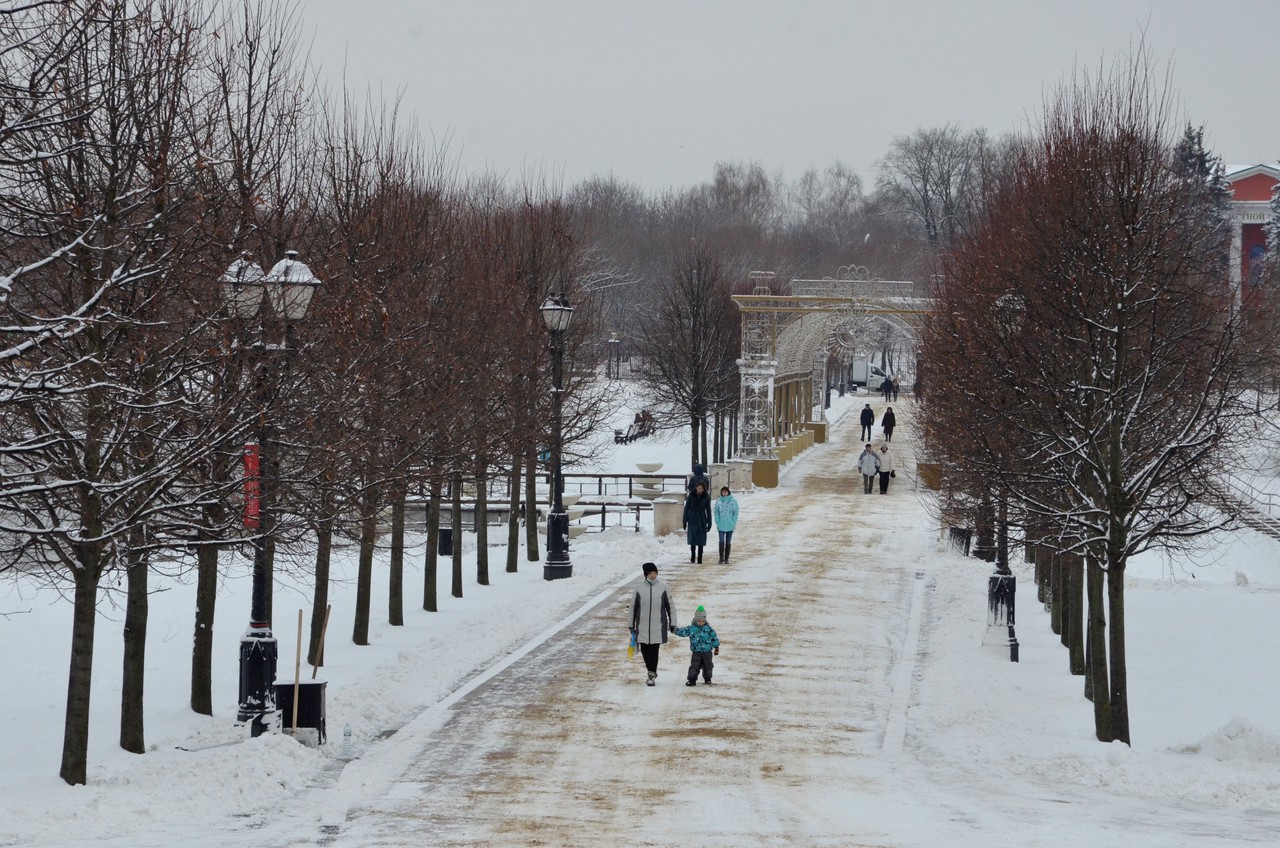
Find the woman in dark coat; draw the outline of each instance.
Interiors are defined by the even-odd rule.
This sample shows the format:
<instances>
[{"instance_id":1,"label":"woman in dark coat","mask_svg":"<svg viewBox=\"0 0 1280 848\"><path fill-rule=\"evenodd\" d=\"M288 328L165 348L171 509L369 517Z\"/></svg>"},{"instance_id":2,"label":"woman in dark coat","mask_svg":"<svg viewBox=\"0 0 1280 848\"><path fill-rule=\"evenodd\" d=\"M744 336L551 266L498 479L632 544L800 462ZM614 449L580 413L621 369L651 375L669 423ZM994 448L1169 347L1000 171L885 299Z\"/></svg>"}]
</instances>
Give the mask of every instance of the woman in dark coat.
<instances>
[{"instance_id":1,"label":"woman in dark coat","mask_svg":"<svg viewBox=\"0 0 1280 848\"><path fill-rule=\"evenodd\" d=\"M687 533L687 539L691 552L691 563L702 563L703 552L712 524L711 500L704 484L698 481L686 498L683 516L683 528Z\"/></svg>"},{"instance_id":2,"label":"woman in dark coat","mask_svg":"<svg viewBox=\"0 0 1280 848\"><path fill-rule=\"evenodd\" d=\"M892 408L888 407L882 417L882 427L886 441L891 441L893 429L896 425L896 419Z\"/></svg>"}]
</instances>

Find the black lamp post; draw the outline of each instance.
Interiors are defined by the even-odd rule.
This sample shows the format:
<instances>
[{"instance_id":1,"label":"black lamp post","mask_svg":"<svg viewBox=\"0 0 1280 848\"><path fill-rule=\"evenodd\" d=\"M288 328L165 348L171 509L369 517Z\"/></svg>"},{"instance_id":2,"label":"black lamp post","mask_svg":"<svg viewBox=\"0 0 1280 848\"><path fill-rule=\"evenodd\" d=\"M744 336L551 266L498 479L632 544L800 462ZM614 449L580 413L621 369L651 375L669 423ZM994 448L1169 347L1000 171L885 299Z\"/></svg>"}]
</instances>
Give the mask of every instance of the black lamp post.
<instances>
[{"instance_id":1,"label":"black lamp post","mask_svg":"<svg viewBox=\"0 0 1280 848\"><path fill-rule=\"evenodd\" d=\"M996 566L988 581L989 626L1007 628L1010 661L1018 661L1018 644L1015 633L1016 579L1009 565L1008 548L1008 489L1001 484L998 494L997 514L995 521L994 559ZM1008 292L996 300L998 331L1002 341L1006 342L1020 331L1025 317L1026 305L1024 297L1016 292ZM1007 413L1007 388L1001 388L1000 410L1003 417ZM1003 473L1006 458L1003 447L998 459Z\"/></svg>"},{"instance_id":2,"label":"black lamp post","mask_svg":"<svg viewBox=\"0 0 1280 848\"><path fill-rule=\"evenodd\" d=\"M609 368L606 376L616 379L620 379L620 366L621 362L620 353L620 340L617 333L612 332L608 341L609 345Z\"/></svg>"},{"instance_id":3,"label":"black lamp post","mask_svg":"<svg viewBox=\"0 0 1280 848\"><path fill-rule=\"evenodd\" d=\"M563 411L562 407L564 336L572 320L573 308L562 293L547 298L540 309L544 323L551 336L552 366L553 432L551 489L552 493L552 506L547 525L547 557L544 567L544 581L572 577L572 571L568 542L568 516L563 504L562 447Z\"/></svg>"},{"instance_id":4,"label":"black lamp post","mask_svg":"<svg viewBox=\"0 0 1280 848\"><path fill-rule=\"evenodd\" d=\"M268 717L275 711L274 681L276 673L278 650L271 628L268 606L270 572L267 541L273 526L269 503L267 446L270 440L269 404L271 381L264 372L259 379L256 444L245 445L246 485L245 527L255 531L252 541L254 552L250 621L240 643L238 722L251 722L251 734L256 737L267 730ZM229 311L238 319L251 320L259 315L264 293L274 316L284 323L284 343L268 347L262 323L258 323L253 349L261 354L264 370L268 361L265 353L274 352L290 355L297 351L293 336L293 324L304 319L312 297L320 282L292 249L266 275L248 252L231 264L220 280Z\"/></svg>"}]
</instances>

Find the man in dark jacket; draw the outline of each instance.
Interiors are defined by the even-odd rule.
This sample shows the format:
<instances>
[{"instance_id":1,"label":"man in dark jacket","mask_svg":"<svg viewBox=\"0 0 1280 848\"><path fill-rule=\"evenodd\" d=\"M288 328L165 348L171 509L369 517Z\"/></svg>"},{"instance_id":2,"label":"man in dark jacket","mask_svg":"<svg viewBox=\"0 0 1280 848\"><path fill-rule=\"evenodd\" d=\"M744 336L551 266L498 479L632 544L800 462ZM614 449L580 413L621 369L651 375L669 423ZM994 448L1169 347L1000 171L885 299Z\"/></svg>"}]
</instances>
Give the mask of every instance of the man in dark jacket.
<instances>
[{"instance_id":1,"label":"man in dark jacket","mask_svg":"<svg viewBox=\"0 0 1280 848\"><path fill-rule=\"evenodd\" d=\"M676 618L671 600L666 585L658 580L658 569L655 563L647 562L642 565L645 581L634 595L629 628L639 647L647 669L647 686L654 686L657 674L660 646L667 641L667 636Z\"/></svg>"},{"instance_id":2,"label":"man in dark jacket","mask_svg":"<svg viewBox=\"0 0 1280 848\"><path fill-rule=\"evenodd\" d=\"M862 427L860 441L865 442L870 441L872 427L875 421L875 415L868 402L860 413L860 422Z\"/></svg>"}]
</instances>

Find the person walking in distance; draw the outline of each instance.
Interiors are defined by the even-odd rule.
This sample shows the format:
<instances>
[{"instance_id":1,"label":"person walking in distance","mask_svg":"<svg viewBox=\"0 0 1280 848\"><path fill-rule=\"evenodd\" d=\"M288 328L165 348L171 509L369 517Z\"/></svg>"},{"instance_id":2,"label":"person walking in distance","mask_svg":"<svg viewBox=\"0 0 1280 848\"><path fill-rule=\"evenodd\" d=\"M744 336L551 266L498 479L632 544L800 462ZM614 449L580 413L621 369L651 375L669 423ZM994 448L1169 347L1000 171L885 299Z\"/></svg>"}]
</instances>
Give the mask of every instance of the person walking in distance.
<instances>
[{"instance_id":1,"label":"person walking in distance","mask_svg":"<svg viewBox=\"0 0 1280 848\"><path fill-rule=\"evenodd\" d=\"M881 421L882 427L886 441L891 441L893 430L896 425L896 417L891 407L888 407L882 416Z\"/></svg>"},{"instance_id":2,"label":"person walking in distance","mask_svg":"<svg viewBox=\"0 0 1280 848\"><path fill-rule=\"evenodd\" d=\"M708 624L705 608L700 604L694 614L692 623L687 627L675 627L672 632L677 636L690 638L691 661L685 686L695 686L700 671L705 684L712 684L713 655L718 655L720 644L715 630Z\"/></svg>"},{"instance_id":3,"label":"person walking in distance","mask_svg":"<svg viewBox=\"0 0 1280 848\"><path fill-rule=\"evenodd\" d=\"M864 478L864 494L871 494L874 481L878 474L880 466L880 460L870 443L866 443L863 453L859 456L857 465Z\"/></svg>"},{"instance_id":4,"label":"person walking in distance","mask_svg":"<svg viewBox=\"0 0 1280 848\"><path fill-rule=\"evenodd\" d=\"M719 539L719 563L724 564L729 562L732 538L739 512L739 505L727 486L723 486L713 508L713 513Z\"/></svg>"},{"instance_id":5,"label":"person walking in distance","mask_svg":"<svg viewBox=\"0 0 1280 848\"><path fill-rule=\"evenodd\" d=\"M880 390L887 403L891 398L893 382L890 377L886 376L886 377L880 386Z\"/></svg>"},{"instance_id":6,"label":"person walking in distance","mask_svg":"<svg viewBox=\"0 0 1280 848\"><path fill-rule=\"evenodd\" d=\"M698 482L686 498L683 515L683 528L687 534L687 542L690 547L690 562L702 564L703 550L712 526L711 501L703 483Z\"/></svg>"},{"instance_id":7,"label":"person walking in distance","mask_svg":"<svg viewBox=\"0 0 1280 848\"><path fill-rule=\"evenodd\" d=\"M871 438L871 429L875 422L875 415L868 402L864 407L860 414L861 431L860 440L864 442Z\"/></svg>"},{"instance_id":8,"label":"person walking in distance","mask_svg":"<svg viewBox=\"0 0 1280 848\"><path fill-rule=\"evenodd\" d=\"M888 444L886 443L881 445L879 456L880 461L878 470L879 480L879 493L883 495L887 494L890 478L896 476L894 470L894 459Z\"/></svg>"},{"instance_id":9,"label":"person walking in distance","mask_svg":"<svg viewBox=\"0 0 1280 848\"><path fill-rule=\"evenodd\" d=\"M895 378L892 383L892 402L898 402L899 391L900 385L900 381Z\"/></svg>"},{"instance_id":10,"label":"person walking in distance","mask_svg":"<svg viewBox=\"0 0 1280 848\"><path fill-rule=\"evenodd\" d=\"M703 486L704 491L709 492L711 489L711 482L709 477L707 476L705 466L699 463L694 463L692 467L693 469L693 474L686 484L686 494L691 493L699 483Z\"/></svg>"},{"instance_id":11,"label":"person walking in distance","mask_svg":"<svg viewBox=\"0 0 1280 848\"><path fill-rule=\"evenodd\" d=\"M666 585L658 580L658 569L655 563L647 562L642 565L644 582L634 595L632 608L630 631L640 649L647 671L646 685L654 687L657 675L660 648L667 640L668 632L675 619L674 608Z\"/></svg>"}]
</instances>

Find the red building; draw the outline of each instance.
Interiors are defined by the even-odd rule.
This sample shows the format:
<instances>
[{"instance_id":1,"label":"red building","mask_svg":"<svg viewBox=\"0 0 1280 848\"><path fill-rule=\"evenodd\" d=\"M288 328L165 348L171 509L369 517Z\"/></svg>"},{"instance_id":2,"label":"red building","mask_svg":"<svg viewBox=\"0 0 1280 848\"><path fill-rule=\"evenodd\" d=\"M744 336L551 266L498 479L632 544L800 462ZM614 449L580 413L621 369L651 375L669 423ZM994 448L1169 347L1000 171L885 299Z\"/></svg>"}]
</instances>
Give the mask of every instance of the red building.
<instances>
[{"instance_id":1,"label":"red building","mask_svg":"<svg viewBox=\"0 0 1280 848\"><path fill-rule=\"evenodd\" d=\"M1264 165L1255 165L1229 171L1226 176L1233 192L1232 211L1233 233L1231 259L1231 280L1236 291L1246 296L1252 282L1261 270L1261 260L1266 252L1266 239L1264 226L1271 216L1270 203L1274 189L1280 184L1280 168Z\"/></svg>"}]
</instances>

